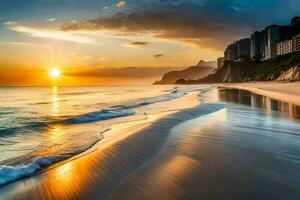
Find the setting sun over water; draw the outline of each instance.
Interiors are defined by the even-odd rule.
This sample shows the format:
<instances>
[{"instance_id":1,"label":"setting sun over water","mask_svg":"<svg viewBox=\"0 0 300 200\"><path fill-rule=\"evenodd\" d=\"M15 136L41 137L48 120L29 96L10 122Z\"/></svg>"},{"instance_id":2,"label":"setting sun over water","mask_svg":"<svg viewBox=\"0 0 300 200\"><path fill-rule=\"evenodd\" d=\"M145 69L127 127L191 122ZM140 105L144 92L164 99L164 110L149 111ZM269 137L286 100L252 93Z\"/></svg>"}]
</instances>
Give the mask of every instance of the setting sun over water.
<instances>
[{"instance_id":1,"label":"setting sun over water","mask_svg":"<svg viewBox=\"0 0 300 200\"><path fill-rule=\"evenodd\" d=\"M51 68L50 75L50 76L56 79L57 78L59 78L61 73L59 69L57 68L53 68L52 70Z\"/></svg>"}]
</instances>

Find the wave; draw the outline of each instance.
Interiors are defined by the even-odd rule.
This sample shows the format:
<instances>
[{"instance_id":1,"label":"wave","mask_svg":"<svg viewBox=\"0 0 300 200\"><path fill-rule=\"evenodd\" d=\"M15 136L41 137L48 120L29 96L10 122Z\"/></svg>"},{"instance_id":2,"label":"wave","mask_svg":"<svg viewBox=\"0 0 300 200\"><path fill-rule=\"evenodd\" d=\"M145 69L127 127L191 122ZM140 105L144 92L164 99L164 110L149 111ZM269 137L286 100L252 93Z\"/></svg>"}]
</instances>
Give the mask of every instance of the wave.
<instances>
[{"instance_id":1,"label":"wave","mask_svg":"<svg viewBox=\"0 0 300 200\"><path fill-rule=\"evenodd\" d=\"M0 107L0 116L3 115L8 115L13 114L21 110L18 108L14 108L4 107Z\"/></svg>"},{"instance_id":2,"label":"wave","mask_svg":"<svg viewBox=\"0 0 300 200\"><path fill-rule=\"evenodd\" d=\"M0 129L0 136L2 137L6 137L14 134L23 133L21 134L28 132L34 131L35 132L39 132L47 130L48 126L49 125L45 122L34 122L19 126L18 127L14 127L4 128Z\"/></svg>"},{"instance_id":3,"label":"wave","mask_svg":"<svg viewBox=\"0 0 300 200\"><path fill-rule=\"evenodd\" d=\"M60 155L52 156L36 157L33 161L25 163L26 164L18 164L13 166L1 165L0 166L0 186L19 179L23 178L28 177L38 172L43 169L45 169L55 163L68 159L72 157L80 154L92 148L93 146L104 138L104 133L111 129L106 129L102 131L97 139L93 141L88 145L84 147L78 149L78 150L68 154L64 154Z\"/></svg>"},{"instance_id":4,"label":"wave","mask_svg":"<svg viewBox=\"0 0 300 200\"><path fill-rule=\"evenodd\" d=\"M0 166L0 186L18 179L26 177L31 175L41 168L49 166L54 162L55 158L48 157L41 157L34 160L34 161L28 164L24 164L15 166Z\"/></svg>"},{"instance_id":5,"label":"wave","mask_svg":"<svg viewBox=\"0 0 300 200\"><path fill-rule=\"evenodd\" d=\"M114 108L112 109L104 109L94 112L84 114L75 116L68 116L68 118L52 118L54 117L33 119L28 123L23 124L19 125L21 126L4 128L0 129L0 136L4 136L3 137L19 133L22 134L29 132L39 132L46 131L49 127L49 125L54 124L67 124L69 125L74 124L89 123L103 120L107 120L120 117L124 117L132 115L136 114L135 113L135 112L129 109L118 109Z\"/></svg>"},{"instance_id":6,"label":"wave","mask_svg":"<svg viewBox=\"0 0 300 200\"><path fill-rule=\"evenodd\" d=\"M128 116L136 114L135 113L135 112L131 110L127 109L105 109L98 111L81 115L69 118L62 121L60 122L70 124L75 124L88 123L97 121L111 119L115 118Z\"/></svg>"},{"instance_id":7,"label":"wave","mask_svg":"<svg viewBox=\"0 0 300 200\"><path fill-rule=\"evenodd\" d=\"M50 101L46 101L44 102L30 103L28 104L31 105L44 105L51 104L54 102ZM57 102L64 102L68 101L63 99L61 100L57 100Z\"/></svg>"},{"instance_id":8,"label":"wave","mask_svg":"<svg viewBox=\"0 0 300 200\"><path fill-rule=\"evenodd\" d=\"M18 126L12 127L10 126L0 129L0 136L6 136L16 134L22 134L30 132L41 132L47 130L48 126L52 124L57 124L61 123L66 124L75 124L88 123L95 122L103 120L107 120L120 117L124 117L136 114L132 109L152 104L157 103L168 101L185 96L189 92L201 91L199 92L205 91L206 87L200 89L192 87L188 87L185 89L179 90L178 86L173 88L174 89L168 90L169 94L166 94L154 97L148 98L141 98L135 101L128 103L124 105L117 105L106 109L102 109L98 111L93 112L75 116L63 116L52 118L54 117L35 118L25 118L19 120ZM75 106L75 109L80 109L80 108ZM102 105L101 103L94 105ZM46 103L45 101L40 103Z\"/></svg>"},{"instance_id":9,"label":"wave","mask_svg":"<svg viewBox=\"0 0 300 200\"><path fill-rule=\"evenodd\" d=\"M176 86L175 88L169 91L170 93L166 95L166 94L154 97L148 98L141 98L134 102L130 103L126 105L117 105L112 108L127 109L132 109L137 108L143 106L149 105L151 104L164 102L176 99L184 96L188 94L186 93L192 92L188 90L186 92L185 90L181 91L180 92ZM200 89L196 90L199 91L199 90Z\"/></svg>"}]
</instances>

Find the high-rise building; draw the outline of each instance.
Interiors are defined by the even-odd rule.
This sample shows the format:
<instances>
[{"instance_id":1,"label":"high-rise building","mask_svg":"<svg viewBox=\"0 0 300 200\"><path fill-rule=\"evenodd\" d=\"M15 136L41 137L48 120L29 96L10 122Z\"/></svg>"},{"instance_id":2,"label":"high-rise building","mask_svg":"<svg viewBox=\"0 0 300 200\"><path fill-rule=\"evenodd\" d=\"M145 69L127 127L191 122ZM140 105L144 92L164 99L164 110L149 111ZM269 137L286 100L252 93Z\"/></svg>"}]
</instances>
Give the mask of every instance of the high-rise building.
<instances>
[{"instance_id":1,"label":"high-rise building","mask_svg":"<svg viewBox=\"0 0 300 200\"><path fill-rule=\"evenodd\" d=\"M267 36L267 45L265 47L265 51L264 60L266 60L274 58L277 56L277 44L280 40L280 26L276 25L271 25L266 28Z\"/></svg>"},{"instance_id":2,"label":"high-rise building","mask_svg":"<svg viewBox=\"0 0 300 200\"><path fill-rule=\"evenodd\" d=\"M267 45L267 31L265 29L261 31L260 34L261 34L260 39L260 45L261 47L260 52L261 50L260 54L262 58L263 61L265 58L265 51L266 53L265 49Z\"/></svg>"},{"instance_id":3,"label":"high-rise building","mask_svg":"<svg viewBox=\"0 0 300 200\"><path fill-rule=\"evenodd\" d=\"M217 60L217 69L219 69L223 67L224 63L224 57L219 57Z\"/></svg>"},{"instance_id":4,"label":"high-rise building","mask_svg":"<svg viewBox=\"0 0 300 200\"><path fill-rule=\"evenodd\" d=\"M284 55L290 53L294 52L293 51L293 40L286 40L282 41L278 43L277 44L277 55Z\"/></svg>"},{"instance_id":5,"label":"high-rise building","mask_svg":"<svg viewBox=\"0 0 300 200\"><path fill-rule=\"evenodd\" d=\"M255 32L251 35L251 44L250 57L253 58L259 55L260 57L261 53L261 33L257 31Z\"/></svg>"},{"instance_id":6,"label":"high-rise building","mask_svg":"<svg viewBox=\"0 0 300 200\"><path fill-rule=\"evenodd\" d=\"M296 16L292 18L291 23L292 26L299 26L300 24L300 17L298 16Z\"/></svg>"},{"instance_id":7,"label":"high-rise building","mask_svg":"<svg viewBox=\"0 0 300 200\"><path fill-rule=\"evenodd\" d=\"M227 61L235 61L239 59L240 58L250 58L250 42L251 44L250 38L245 38L240 40L239 40L232 43L233 44L228 45L224 53L224 60Z\"/></svg>"},{"instance_id":8,"label":"high-rise building","mask_svg":"<svg viewBox=\"0 0 300 200\"><path fill-rule=\"evenodd\" d=\"M235 42L231 44L227 46L227 47L224 53L224 60L227 61L233 61L237 59L238 57L238 51L236 43Z\"/></svg>"},{"instance_id":9,"label":"high-rise building","mask_svg":"<svg viewBox=\"0 0 300 200\"><path fill-rule=\"evenodd\" d=\"M280 26L280 41L288 40L292 39L292 38L295 34L295 27L290 25L285 25L287 26Z\"/></svg>"},{"instance_id":10,"label":"high-rise building","mask_svg":"<svg viewBox=\"0 0 300 200\"><path fill-rule=\"evenodd\" d=\"M224 53L224 60L227 61L236 61L240 58L250 58L250 38L246 38L239 40L232 43L233 44L228 45Z\"/></svg>"},{"instance_id":11,"label":"high-rise building","mask_svg":"<svg viewBox=\"0 0 300 200\"><path fill-rule=\"evenodd\" d=\"M294 28L295 35L298 34L300 34L300 17L299 16L295 16L291 21L291 26L295 27Z\"/></svg>"},{"instance_id":12,"label":"high-rise building","mask_svg":"<svg viewBox=\"0 0 300 200\"><path fill-rule=\"evenodd\" d=\"M243 39L242 39L236 42L237 48L237 58L250 58L250 42L251 44L250 38L245 38Z\"/></svg>"},{"instance_id":13,"label":"high-rise building","mask_svg":"<svg viewBox=\"0 0 300 200\"><path fill-rule=\"evenodd\" d=\"M292 46L293 52L300 51L300 34L299 34L295 36L294 36L292 40Z\"/></svg>"}]
</instances>

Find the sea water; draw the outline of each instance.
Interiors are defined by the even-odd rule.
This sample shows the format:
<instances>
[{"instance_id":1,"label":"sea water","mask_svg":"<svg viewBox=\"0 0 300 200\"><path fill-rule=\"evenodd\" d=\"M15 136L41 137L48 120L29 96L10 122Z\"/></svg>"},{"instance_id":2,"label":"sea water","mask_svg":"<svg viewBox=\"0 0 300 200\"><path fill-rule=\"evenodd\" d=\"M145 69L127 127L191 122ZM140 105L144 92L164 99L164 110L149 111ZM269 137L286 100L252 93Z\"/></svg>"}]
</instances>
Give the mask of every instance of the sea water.
<instances>
[{"instance_id":1,"label":"sea water","mask_svg":"<svg viewBox=\"0 0 300 200\"><path fill-rule=\"evenodd\" d=\"M169 103L176 99L181 98L190 93L206 88L205 86L149 86L141 87L122 87L0 87L0 186L12 181L32 174L59 161L66 159L81 153L89 149L103 138L105 133L111 125L132 120L142 120L146 118L148 114L167 112L181 109L180 106L173 106Z\"/></svg>"}]
</instances>

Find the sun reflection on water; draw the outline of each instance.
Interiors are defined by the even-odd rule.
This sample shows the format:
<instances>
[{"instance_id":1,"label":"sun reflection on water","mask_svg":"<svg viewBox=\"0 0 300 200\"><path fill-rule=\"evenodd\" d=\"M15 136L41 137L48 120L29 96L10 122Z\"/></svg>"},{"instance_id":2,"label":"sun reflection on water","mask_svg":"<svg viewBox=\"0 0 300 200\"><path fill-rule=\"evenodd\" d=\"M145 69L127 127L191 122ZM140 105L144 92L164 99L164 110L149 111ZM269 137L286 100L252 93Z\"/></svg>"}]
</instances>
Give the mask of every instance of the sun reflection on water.
<instances>
[{"instance_id":1,"label":"sun reflection on water","mask_svg":"<svg viewBox=\"0 0 300 200\"><path fill-rule=\"evenodd\" d=\"M52 144L63 144L64 137L65 135L65 131L62 125L56 124L52 126L49 133L49 139Z\"/></svg>"},{"instance_id":2,"label":"sun reflection on water","mask_svg":"<svg viewBox=\"0 0 300 200\"><path fill-rule=\"evenodd\" d=\"M60 111L59 102L58 88L57 86L53 86L52 89L52 111L51 109L52 116L56 117L59 116Z\"/></svg>"}]
</instances>

